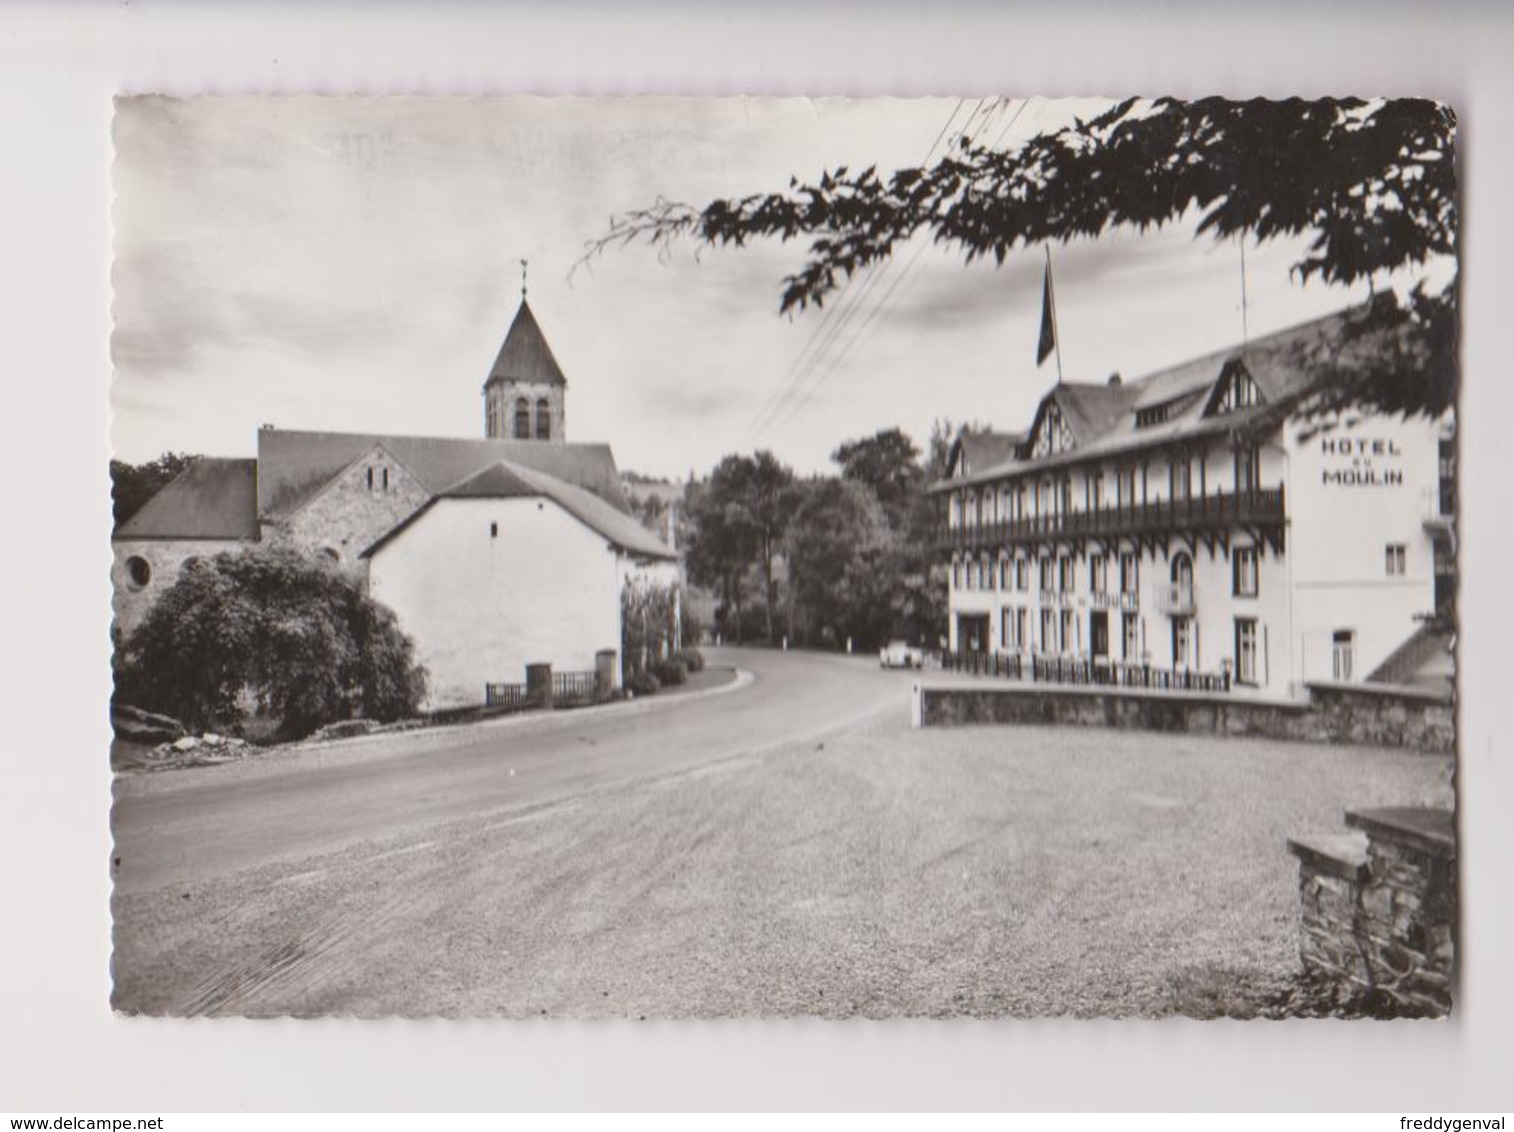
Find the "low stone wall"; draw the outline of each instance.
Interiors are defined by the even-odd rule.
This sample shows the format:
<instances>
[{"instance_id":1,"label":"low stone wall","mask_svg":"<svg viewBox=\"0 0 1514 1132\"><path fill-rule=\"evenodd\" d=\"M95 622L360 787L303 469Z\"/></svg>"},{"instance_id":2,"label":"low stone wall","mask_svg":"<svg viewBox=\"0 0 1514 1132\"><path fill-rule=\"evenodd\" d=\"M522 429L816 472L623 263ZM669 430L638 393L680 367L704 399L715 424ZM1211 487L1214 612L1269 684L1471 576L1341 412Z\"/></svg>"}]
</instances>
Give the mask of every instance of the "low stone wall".
<instances>
[{"instance_id":1,"label":"low stone wall","mask_svg":"<svg viewBox=\"0 0 1514 1132\"><path fill-rule=\"evenodd\" d=\"M1341 684L1313 683L1308 686L1312 712L1317 718L1321 737L1330 741L1410 748L1441 753L1452 753L1455 748L1455 707L1447 694L1418 687L1374 684Z\"/></svg>"},{"instance_id":2,"label":"low stone wall","mask_svg":"<svg viewBox=\"0 0 1514 1132\"><path fill-rule=\"evenodd\" d=\"M1418 689L1311 684L1307 703L1273 702L1238 697L1233 694L1154 692L1110 688L1062 687L986 679L951 685L915 685L912 717L916 726L934 727L979 724L1045 724L1113 727L1212 735L1256 736L1290 740L1396 746L1436 753L1454 752L1454 709L1444 696Z\"/></svg>"},{"instance_id":3,"label":"low stone wall","mask_svg":"<svg viewBox=\"0 0 1514 1132\"><path fill-rule=\"evenodd\" d=\"M1457 915L1454 816L1450 811L1414 808L1389 808L1346 813L1346 823L1359 832L1292 839L1287 846L1300 860L1300 955L1305 971L1360 993L1378 992L1414 1011L1440 1015L1450 1011L1455 959L1454 933Z\"/></svg>"}]
</instances>

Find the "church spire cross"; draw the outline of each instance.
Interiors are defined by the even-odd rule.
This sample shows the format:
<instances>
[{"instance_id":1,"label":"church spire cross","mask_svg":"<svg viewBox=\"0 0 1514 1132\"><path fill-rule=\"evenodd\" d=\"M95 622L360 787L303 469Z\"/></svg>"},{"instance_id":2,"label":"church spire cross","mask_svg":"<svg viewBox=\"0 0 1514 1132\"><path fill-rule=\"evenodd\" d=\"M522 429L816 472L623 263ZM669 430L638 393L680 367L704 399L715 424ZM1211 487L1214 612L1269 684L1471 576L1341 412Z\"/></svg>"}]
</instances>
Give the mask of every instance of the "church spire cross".
<instances>
[{"instance_id":1,"label":"church spire cross","mask_svg":"<svg viewBox=\"0 0 1514 1132\"><path fill-rule=\"evenodd\" d=\"M521 293L523 301L527 296L527 278L528 260L523 257L520 261L522 269L522 278Z\"/></svg>"}]
</instances>

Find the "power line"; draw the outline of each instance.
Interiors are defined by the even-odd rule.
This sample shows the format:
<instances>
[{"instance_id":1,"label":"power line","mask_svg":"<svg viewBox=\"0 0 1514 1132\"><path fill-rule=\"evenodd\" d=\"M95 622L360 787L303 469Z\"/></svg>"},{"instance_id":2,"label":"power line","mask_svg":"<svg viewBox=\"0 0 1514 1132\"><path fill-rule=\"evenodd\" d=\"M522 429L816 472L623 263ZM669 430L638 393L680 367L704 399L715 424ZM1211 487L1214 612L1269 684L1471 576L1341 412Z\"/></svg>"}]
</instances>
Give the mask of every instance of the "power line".
<instances>
[{"instance_id":1,"label":"power line","mask_svg":"<svg viewBox=\"0 0 1514 1132\"><path fill-rule=\"evenodd\" d=\"M769 425L787 400L842 330L847 319L847 312L856 309L846 307L848 294L858 278L858 272L848 276L834 303L826 311L799 352L791 362L785 376L770 394L749 425L750 432L759 433ZM922 167L928 163L967 101L964 96L958 100L921 161ZM875 262L863 273L866 277L857 297L858 303L875 283L878 268Z\"/></svg>"},{"instance_id":2,"label":"power line","mask_svg":"<svg viewBox=\"0 0 1514 1132\"><path fill-rule=\"evenodd\" d=\"M830 362L829 366L810 385L802 396L782 418L786 422L808 405L825 381L837 370L867 329L888 304L895 292L907 280L929 244L922 243L877 304ZM1029 99L1025 99L1000 134L996 146L1005 136L1028 104ZM957 136L957 141L964 137L974 118L987 100L983 99ZM990 113L985 115L980 127L986 124L992 112L992 107ZM895 261L889 260L887 266L892 267Z\"/></svg>"},{"instance_id":3,"label":"power line","mask_svg":"<svg viewBox=\"0 0 1514 1132\"><path fill-rule=\"evenodd\" d=\"M767 415L761 428L790 419L809 403L819 388L838 367L905 278L924 249L922 244L914 257L890 287L878 304L830 361L829 365L815 377L816 372L824 360L825 351L855 320L867 295L882 277L893 271L897 261L892 258L869 265L867 285L857 294L855 302L840 319L823 347L811 356L807 364L788 385L779 401ZM968 132L990 98L986 96L980 99L947 148L952 149ZM930 147L933 151L947 132L944 128ZM961 99L948 122L948 128L966 99ZM802 393L798 392L807 382L810 386Z\"/></svg>"}]
</instances>

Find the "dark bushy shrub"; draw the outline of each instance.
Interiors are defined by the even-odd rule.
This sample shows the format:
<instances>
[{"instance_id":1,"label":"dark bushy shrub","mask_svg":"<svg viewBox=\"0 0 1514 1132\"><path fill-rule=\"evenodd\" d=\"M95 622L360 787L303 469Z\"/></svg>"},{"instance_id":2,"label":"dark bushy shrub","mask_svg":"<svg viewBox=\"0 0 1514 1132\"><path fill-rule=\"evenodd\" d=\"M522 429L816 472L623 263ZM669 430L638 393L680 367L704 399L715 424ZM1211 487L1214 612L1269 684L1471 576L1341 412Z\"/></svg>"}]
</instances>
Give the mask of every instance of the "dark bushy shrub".
<instances>
[{"instance_id":1,"label":"dark bushy shrub","mask_svg":"<svg viewBox=\"0 0 1514 1132\"><path fill-rule=\"evenodd\" d=\"M674 659L682 663L690 673L703 671L705 667L705 659L698 648L689 647L682 650L675 655Z\"/></svg>"},{"instance_id":2,"label":"dark bushy shrub","mask_svg":"<svg viewBox=\"0 0 1514 1132\"><path fill-rule=\"evenodd\" d=\"M658 662L653 670L656 678L663 687L682 685L687 681L688 669L679 659L669 659Z\"/></svg>"},{"instance_id":3,"label":"dark bushy shrub","mask_svg":"<svg viewBox=\"0 0 1514 1132\"><path fill-rule=\"evenodd\" d=\"M650 696L660 690L661 684L657 676L647 670L638 670L631 673L625 680L625 689L634 696Z\"/></svg>"},{"instance_id":4,"label":"dark bushy shrub","mask_svg":"<svg viewBox=\"0 0 1514 1132\"><path fill-rule=\"evenodd\" d=\"M228 552L191 564L155 604L119 652L117 701L178 717L192 730L229 730L241 724L248 695L261 711L280 720L283 737L300 737L334 721L357 717L386 721L414 715L426 691L426 672L415 662L413 646L390 610L362 595L339 574L288 548Z\"/></svg>"}]
</instances>

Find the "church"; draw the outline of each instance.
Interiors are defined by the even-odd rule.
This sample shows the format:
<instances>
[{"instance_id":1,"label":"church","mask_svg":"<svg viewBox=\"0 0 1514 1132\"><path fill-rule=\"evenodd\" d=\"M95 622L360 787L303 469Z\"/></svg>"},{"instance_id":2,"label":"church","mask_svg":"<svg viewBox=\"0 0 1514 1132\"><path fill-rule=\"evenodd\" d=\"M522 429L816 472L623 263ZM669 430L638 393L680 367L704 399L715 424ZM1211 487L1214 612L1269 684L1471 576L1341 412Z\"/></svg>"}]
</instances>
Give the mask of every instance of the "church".
<instances>
[{"instance_id":1,"label":"church","mask_svg":"<svg viewBox=\"0 0 1514 1132\"><path fill-rule=\"evenodd\" d=\"M430 675L430 710L483 703L488 684L523 682L528 664L551 664L555 671L591 671L598 655L621 648L621 601L627 585L681 586L679 555L633 516L609 445L567 441L567 381L521 289L521 303L484 384L484 434L481 439L259 429L255 459L200 458L115 531L113 538L114 611L118 633L127 637L190 561L259 545L291 546L326 563L394 611Z\"/></svg>"}]
</instances>

